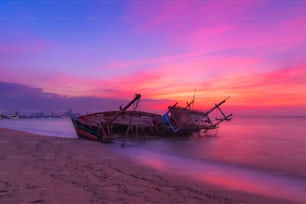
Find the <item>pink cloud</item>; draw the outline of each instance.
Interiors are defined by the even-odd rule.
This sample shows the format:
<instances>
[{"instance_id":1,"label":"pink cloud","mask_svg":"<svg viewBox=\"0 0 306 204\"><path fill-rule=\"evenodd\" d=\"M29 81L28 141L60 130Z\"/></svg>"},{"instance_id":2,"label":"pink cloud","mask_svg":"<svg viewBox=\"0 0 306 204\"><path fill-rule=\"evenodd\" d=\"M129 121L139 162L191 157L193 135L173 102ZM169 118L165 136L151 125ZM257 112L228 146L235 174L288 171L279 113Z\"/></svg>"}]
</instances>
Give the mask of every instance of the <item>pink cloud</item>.
<instances>
[{"instance_id":1,"label":"pink cloud","mask_svg":"<svg viewBox=\"0 0 306 204\"><path fill-rule=\"evenodd\" d=\"M263 53L270 54L271 52L275 52L290 49L299 46L306 43L306 26L302 26L306 24L305 18L300 18L291 19L283 21L270 25L266 27L259 27L250 29L249 25L243 25L228 27L215 27L216 31L220 31L213 35L209 34L213 28L209 29L205 32L205 28L199 32L194 32L190 37L188 46L192 52L196 51L209 52L219 51L233 49L237 49L242 48L250 50L254 53L262 55Z\"/></svg>"},{"instance_id":2,"label":"pink cloud","mask_svg":"<svg viewBox=\"0 0 306 204\"><path fill-rule=\"evenodd\" d=\"M8 70L1 70L2 80L11 82L17 80L21 83L27 84L36 87L40 87L45 91L62 95L75 96L92 96L130 98L136 93L142 93L144 98L149 98L159 100L167 99L171 101L175 101L184 102L192 99L194 87L197 88L197 97L198 104L207 104L209 105L230 95L232 96L231 103L238 105L249 105L257 100L257 104L280 105L297 105L306 104L306 99L302 91L306 89L305 81L306 75L305 63L285 68L280 70L266 71L271 69L270 65L256 58L240 57L205 57L189 58L187 53L185 60L179 62L176 60L162 63L151 70L144 70L121 75L120 73L111 78L89 78L56 72L35 73L35 81L30 76L31 73L15 72ZM156 104L156 109L160 106ZM204 107L200 105L197 107Z\"/></svg>"},{"instance_id":3,"label":"pink cloud","mask_svg":"<svg viewBox=\"0 0 306 204\"><path fill-rule=\"evenodd\" d=\"M272 105L276 106L285 105L301 105L306 104L306 97L303 93L306 88L306 80L305 82L306 74L306 64L302 64L282 69L264 73L260 73L248 75L238 77L232 76L226 76L222 78L217 79L215 83L210 84L212 92L216 91L220 91L226 93L233 96L233 102L236 104L252 105L255 101L257 105Z\"/></svg>"},{"instance_id":4,"label":"pink cloud","mask_svg":"<svg viewBox=\"0 0 306 204\"><path fill-rule=\"evenodd\" d=\"M57 73L40 78L31 83L41 88L46 92L57 93L61 95L74 96L94 96L110 98L121 98L130 99L136 93L141 93L144 99L154 99L154 101L143 102L142 110L147 110L164 111L167 106L178 102L184 106L186 101L190 101L192 99L194 88L197 88L195 109L206 109L216 102L221 100L228 96L232 96L229 103L230 106L250 107L259 106L269 106L280 107L293 106L298 107L306 104L306 97L304 93L306 89L306 64L301 64L278 70L265 72L251 73L241 71L240 75L235 73L216 76L197 81L184 80L184 76L190 79L189 71L183 72L179 69L175 72L175 66L168 70L158 69L153 72L140 72L108 79L97 80L93 79L88 80L83 78ZM194 76L199 75L205 75L205 71L199 69ZM20 79L20 72L15 76ZM31 84L29 80L26 84Z\"/></svg>"},{"instance_id":5,"label":"pink cloud","mask_svg":"<svg viewBox=\"0 0 306 204\"><path fill-rule=\"evenodd\" d=\"M131 91L126 95L131 95L134 90L145 93L148 98L177 100L183 102L192 96L194 88L197 88L197 99L200 103L209 101L209 104L220 100L229 95L233 96L231 101L235 104L251 105L255 100L257 105L297 105L306 104L306 98L303 93L306 88L305 77L306 79L305 64L289 67L284 69L265 72L261 71L253 72L249 72L241 68L232 73L222 75L218 75L214 77L205 77L207 71L192 67L186 65L193 65L188 63L180 66L174 65L158 69L154 72L146 73L138 73L127 76L115 78L120 82L116 84L116 89L127 90ZM203 80L189 80L194 79L199 76L203 76ZM256 61L246 61L245 67L249 63L256 63ZM110 86L114 84L114 81L109 81ZM238 59L237 64L242 63Z\"/></svg>"},{"instance_id":6,"label":"pink cloud","mask_svg":"<svg viewBox=\"0 0 306 204\"><path fill-rule=\"evenodd\" d=\"M263 103L277 103L276 98L291 104L290 97L297 101L301 99L299 103L305 103L304 97L298 96L305 87L302 76L305 76L304 65L299 68L289 68L279 71L279 64L269 62L259 56L272 54L279 51L286 50L305 44L306 36L305 17L293 17L260 24L252 23L241 23L243 16L249 9L261 5L254 1L233 2L227 1L222 2L208 1L202 2L186 1L168 3L160 1L154 2L136 2L129 3L127 12L135 21L132 27L140 34L158 31L156 38L165 37L169 44L164 46L174 47L179 46L185 48L179 52L173 52L159 57L137 58L125 61L115 58L103 63L103 72L107 66L111 70L109 75L102 73L102 65L95 70L95 76L82 76L83 71L79 71L78 75L64 73L60 71L44 71L45 73L35 70L35 80L29 76L33 73L18 73L18 71L2 70L2 80L12 81L16 79L25 83L40 87L47 91L72 96L90 95L128 98L136 92L142 93L148 98L178 100L185 101L188 96L192 96L194 88L198 88L198 99L201 100L208 97L213 100L232 94L235 104L246 104L255 99L263 99ZM47 45L42 41L31 41L21 45L10 43L0 47L0 52L7 53L21 53L38 52ZM243 55L230 51L239 48L251 50L253 55ZM72 61L74 57L68 56L62 60ZM135 65L144 65L141 69L134 70ZM6 68L7 63L1 62L2 67ZM269 99L269 95L273 95L274 99ZM151 34L145 37L151 38ZM290 15L292 10L287 11Z\"/></svg>"},{"instance_id":7,"label":"pink cloud","mask_svg":"<svg viewBox=\"0 0 306 204\"><path fill-rule=\"evenodd\" d=\"M131 7L127 10L127 14L133 16L134 24L139 28L146 28L145 31L154 33L152 39L161 38L166 39L169 44L166 46L183 48L189 52L200 52L205 53L243 48L251 50L255 53L259 54L280 51L293 48L301 43L305 43L306 38L305 15L293 15L296 13L302 13L301 8L297 6L283 9L271 9L271 13L265 13L267 21L256 24L256 17L260 18L251 13L253 8L259 10L267 6L267 2L250 0L251 1L228 1L218 2L214 1L196 2L186 3L189 1L182 1L173 5L168 3L164 3L160 1L156 2L152 5L146 2L139 5L131 3ZM146 16L157 16L157 18L152 18L146 19Z\"/></svg>"},{"instance_id":8,"label":"pink cloud","mask_svg":"<svg viewBox=\"0 0 306 204\"><path fill-rule=\"evenodd\" d=\"M281 21L277 23L266 28L259 33L253 33L249 32L247 36L251 39L254 39L253 44L251 41L245 42L245 46L252 47L263 48L267 48L271 50L280 50L289 49L306 41L306 26L302 26L306 24L306 18L302 18L298 17L298 18Z\"/></svg>"}]
</instances>

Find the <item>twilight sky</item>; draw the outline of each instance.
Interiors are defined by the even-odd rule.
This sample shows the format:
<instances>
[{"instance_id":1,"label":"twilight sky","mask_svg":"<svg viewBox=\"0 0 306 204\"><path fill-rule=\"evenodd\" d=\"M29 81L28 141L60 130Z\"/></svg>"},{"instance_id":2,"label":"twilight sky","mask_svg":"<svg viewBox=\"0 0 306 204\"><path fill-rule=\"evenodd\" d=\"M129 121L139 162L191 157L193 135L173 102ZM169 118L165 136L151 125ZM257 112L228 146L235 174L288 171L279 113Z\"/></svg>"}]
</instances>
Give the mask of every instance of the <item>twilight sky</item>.
<instances>
[{"instance_id":1,"label":"twilight sky","mask_svg":"<svg viewBox=\"0 0 306 204\"><path fill-rule=\"evenodd\" d=\"M195 108L203 108L231 95L227 104L233 111L241 109L292 111L294 115L306 112L306 0L237 0L233 1L197 0L157 0L153 1L139 0L66 0L0 0L0 86L11 87L1 96L0 111L23 109L23 105L19 101L24 98L28 98L29 107L24 109L36 109L30 105L37 107L38 102L49 107L55 106L54 99L65 102L68 109L67 99L93 98L98 99L131 99L135 93L139 93L154 104L150 107L148 102L146 109L164 110L175 101L183 102L192 100L194 88L197 88ZM79 102L78 110L82 106L90 106L90 100L86 103Z\"/></svg>"}]
</instances>

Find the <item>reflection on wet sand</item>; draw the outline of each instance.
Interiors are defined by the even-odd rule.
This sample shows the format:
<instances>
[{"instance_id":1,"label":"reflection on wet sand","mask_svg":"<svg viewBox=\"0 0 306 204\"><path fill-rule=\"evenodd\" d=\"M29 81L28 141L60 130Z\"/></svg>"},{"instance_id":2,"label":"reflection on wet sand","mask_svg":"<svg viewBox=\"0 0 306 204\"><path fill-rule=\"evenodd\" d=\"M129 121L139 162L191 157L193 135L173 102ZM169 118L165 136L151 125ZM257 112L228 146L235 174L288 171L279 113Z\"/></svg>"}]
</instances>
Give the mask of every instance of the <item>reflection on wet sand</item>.
<instances>
[{"instance_id":1,"label":"reflection on wet sand","mask_svg":"<svg viewBox=\"0 0 306 204\"><path fill-rule=\"evenodd\" d=\"M232 190L264 196L289 200L295 202L306 202L306 196L304 192L306 191L306 180L290 176L285 176L266 171L257 170L248 168L200 160L193 160L180 157L166 155L138 148L130 148L127 150L122 150L127 154L139 162L157 170L168 172L196 180Z\"/></svg>"}]
</instances>

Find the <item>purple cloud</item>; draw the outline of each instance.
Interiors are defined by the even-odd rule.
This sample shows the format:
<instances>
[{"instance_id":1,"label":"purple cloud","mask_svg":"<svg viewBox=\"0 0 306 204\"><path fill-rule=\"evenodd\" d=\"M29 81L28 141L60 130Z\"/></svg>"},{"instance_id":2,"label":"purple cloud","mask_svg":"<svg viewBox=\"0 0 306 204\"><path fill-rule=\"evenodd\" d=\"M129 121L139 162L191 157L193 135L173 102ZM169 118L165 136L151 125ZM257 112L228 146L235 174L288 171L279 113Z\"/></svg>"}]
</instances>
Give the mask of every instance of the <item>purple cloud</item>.
<instances>
[{"instance_id":1,"label":"purple cloud","mask_svg":"<svg viewBox=\"0 0 306 204\"><path fill-rule=\"evenodd\" d=\"M0 90L1 94L0 99L0 111L8 113L18 111L27 113L28 112L53 112L62 112L71 109L75 112L82 112L80 113L88 112L108 110L118 109L121 104L125 104L128 100L122 99L103 98L93 97L67 97L52 93L48 93L39 88L34 88L19 84L13 83L0 82Z\"/></svg>"}]
</instances>

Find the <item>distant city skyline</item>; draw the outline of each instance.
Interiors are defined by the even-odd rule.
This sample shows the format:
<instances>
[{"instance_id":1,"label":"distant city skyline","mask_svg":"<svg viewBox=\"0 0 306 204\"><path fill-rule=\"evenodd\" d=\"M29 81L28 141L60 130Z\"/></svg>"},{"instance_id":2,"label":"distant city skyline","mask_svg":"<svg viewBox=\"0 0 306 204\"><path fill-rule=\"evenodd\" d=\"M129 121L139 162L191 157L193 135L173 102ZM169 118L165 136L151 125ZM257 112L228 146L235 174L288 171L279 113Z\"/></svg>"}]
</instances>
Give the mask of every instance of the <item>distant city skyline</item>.
<instances>
[{"instance_id":1,"label":"distant city skyline","mask_svg":"<svg viewBox=\"0 0 306 204\"><path fill-rule=\"evenodd\" d=\"M236 114L251 114L306 115L306 1L279 0L263 1L252 0L230 1L196 0L142 1L136 0L126 1L118 0L96 1L24 1L2 0L0 6L0 30L0 112L19 111L64 111L71 108L77 112L112 110L131 99L136 92L142 94L142 109L157 112L165 112L168 106L178 101L183 104L192 99L196 87L196 103L194 108L204 109L231 95L231 99L223 106Z\"/></svg>"}]
</instances>

